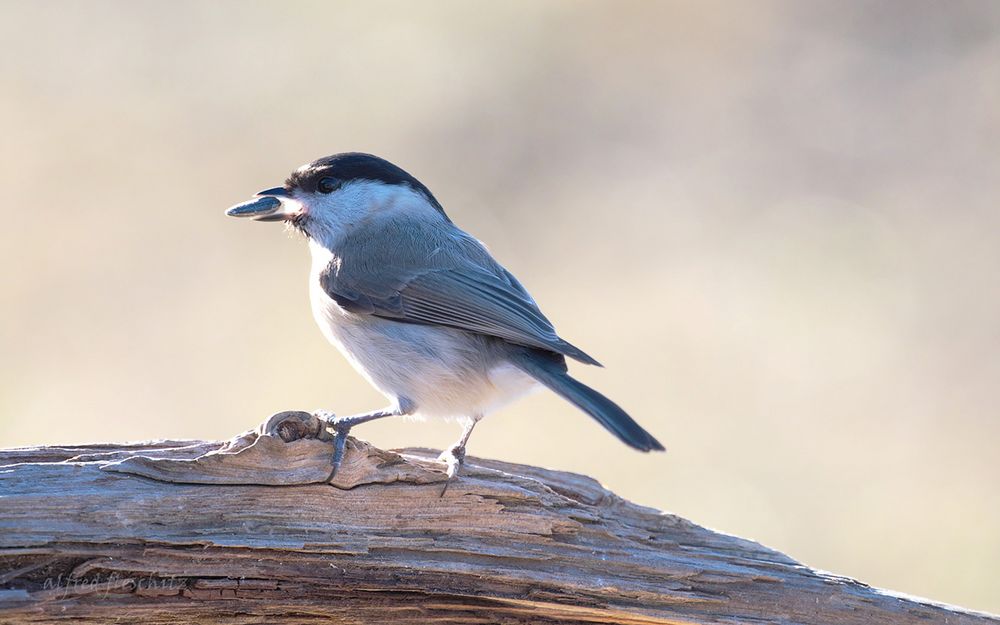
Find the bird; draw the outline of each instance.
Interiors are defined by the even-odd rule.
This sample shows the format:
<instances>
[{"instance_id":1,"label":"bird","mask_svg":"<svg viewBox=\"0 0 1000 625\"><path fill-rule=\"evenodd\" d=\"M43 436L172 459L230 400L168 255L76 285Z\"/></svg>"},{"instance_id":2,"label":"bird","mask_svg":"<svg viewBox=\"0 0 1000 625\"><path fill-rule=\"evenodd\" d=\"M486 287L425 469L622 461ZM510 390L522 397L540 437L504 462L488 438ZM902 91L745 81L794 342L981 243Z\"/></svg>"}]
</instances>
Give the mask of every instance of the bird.
<instances>
[{"instance_id":1,"label":"bird","mask_svg":"<svg viewBox=\"0 0 1000 625\"><path fill-rule=\"evenodd\" d=\"M264 222L282 222L306 236L311 254L309 288L312 313L324 337L341 351L354 368L390 402L386 408L340 418L328 410L314 413L333 434L332 477L340 467L348 434L355 426L378 419L404 415L457 420L463 427L461 438L441 454L447 473L445 490L464 465L467 442L480 419L533 390L544 386L577 407L630 447L643 452L664 450L663 445L610 399L568 375L567 358L589 365L602 366L593 357L560 337L521 282L492 256L484 244L454 224L430 189L400 167L370 153L346 152L320 158L295 169L282 186L259 191L252 199L228 208L226 215Z\"/></svg>"}]
</instances>

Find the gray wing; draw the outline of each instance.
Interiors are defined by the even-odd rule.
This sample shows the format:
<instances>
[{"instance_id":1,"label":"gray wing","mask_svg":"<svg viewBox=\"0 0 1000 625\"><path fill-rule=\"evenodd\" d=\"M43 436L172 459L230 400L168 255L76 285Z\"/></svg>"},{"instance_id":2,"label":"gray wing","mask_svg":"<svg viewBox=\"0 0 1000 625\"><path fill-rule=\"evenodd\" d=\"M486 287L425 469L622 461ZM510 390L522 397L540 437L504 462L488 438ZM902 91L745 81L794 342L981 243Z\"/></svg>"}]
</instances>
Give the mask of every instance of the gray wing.
<instances>
[{"instance_id":1,"label":"gray wing","mask_svg":"<svg viewBox=\"0 0 1000 625\"><path fill-rule=\"evenodd\" d=\"M590 364L600 364L581 350L558 337L551 322L544 316L528 293L512 275L495 261L481 243L451 225L446 229L413 223L379 227L379 231L357 232L343 246L336 258L319 277L327 294L342 307L356 314L368 314L404 322L446 326L503 339L511 343L550 350Z\"/></svg>"}]
</instances>

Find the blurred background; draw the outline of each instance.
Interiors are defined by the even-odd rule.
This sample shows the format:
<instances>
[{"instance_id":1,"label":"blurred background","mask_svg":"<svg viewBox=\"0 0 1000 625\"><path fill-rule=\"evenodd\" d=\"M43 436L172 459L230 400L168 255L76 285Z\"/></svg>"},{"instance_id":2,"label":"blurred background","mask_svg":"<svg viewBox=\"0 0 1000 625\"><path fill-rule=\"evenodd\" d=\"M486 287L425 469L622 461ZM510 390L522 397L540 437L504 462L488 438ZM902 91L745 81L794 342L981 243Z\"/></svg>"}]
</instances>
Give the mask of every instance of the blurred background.
<instances>
[{"instance_id":1,"label":"blurred background","mask_svg":"<svg viewBox=\"0 0 1000 625\"><path fill-rule=\"evenodd\" d=\"M1000 612L1000 243L1000 4L989 2L376 2L4 2L0 3L0 172L4 217L0 235L0 446L175 438L224 439L255 426L273 411L325 407L344 415L382 406L382 400L322 338L311 317L307 297L308 252L303 241L277 226L229 219L222 212L316 157L349 149L372 152L398 163L430 187L458 224L478 236L527 285L563 335L604 362L606 369L572 367L579 377L615 398L668 446L668 454L637 455L552 394L539 393L484 421L471 441L469 453L587 473L626 497L774 547L812 565L891 589ZM460 433L457 424L385 420L354 432L382 447L450 445Z\"/></svg>"}]
</instances>

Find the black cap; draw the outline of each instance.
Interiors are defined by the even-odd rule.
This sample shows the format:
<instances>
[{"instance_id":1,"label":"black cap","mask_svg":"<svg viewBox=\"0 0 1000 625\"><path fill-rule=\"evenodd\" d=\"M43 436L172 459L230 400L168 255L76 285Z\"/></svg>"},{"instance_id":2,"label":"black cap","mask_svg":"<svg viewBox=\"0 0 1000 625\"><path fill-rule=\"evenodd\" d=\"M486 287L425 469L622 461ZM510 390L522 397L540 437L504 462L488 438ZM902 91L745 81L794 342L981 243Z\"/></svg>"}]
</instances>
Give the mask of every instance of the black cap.
<instances>
[{"instance_id":1,"label":"black cap","mask_svg":"<svg viewBox=\"0 0 1000 625\"><path fill-rule=\"evenodd\" d=\"M392 185L405 185L420 193L439 211L444 214L443 208L427 187L403 169L381 158L370 154L355 152L349 152L323 157L293 172L285 182L285 188L290 191L297 189L307 192L316 192L320 181L325 178L334 178L341 183L361 180L381 182Z\"/></svg>"}]
</instances>

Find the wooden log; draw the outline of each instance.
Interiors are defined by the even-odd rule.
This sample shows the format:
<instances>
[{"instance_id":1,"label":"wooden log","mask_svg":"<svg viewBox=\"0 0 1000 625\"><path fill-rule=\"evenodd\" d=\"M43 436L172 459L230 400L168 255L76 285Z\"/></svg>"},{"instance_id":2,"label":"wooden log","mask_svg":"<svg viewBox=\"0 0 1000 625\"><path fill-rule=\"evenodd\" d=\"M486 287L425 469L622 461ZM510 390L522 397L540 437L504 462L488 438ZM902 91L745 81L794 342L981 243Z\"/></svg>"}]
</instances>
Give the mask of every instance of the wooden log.
<instances>
[{"instance_id":1,"label":"wooden log","mask_svg":"<svg viewBox=\"0 0 1000 625\"><path fill-rule=\"evenodd\" d=\"M924 624L1000 624L997 617L888 593L847 578L819 572L752 541L714 532L678 517L624 501L585 476L471 457L461 477L441 497L444 474L435 452L418 448L388 453L351 438L342 469L329 481L329 436L309 414L290 412L273 416L262 427L224 444L190 441L27 448L0 451L0 622L5 623L343 623L464 624L487 623L612 623L628 625L678 623Z\"/></svg>"}]
</instances>

